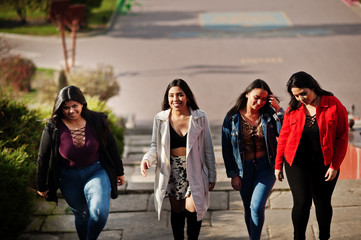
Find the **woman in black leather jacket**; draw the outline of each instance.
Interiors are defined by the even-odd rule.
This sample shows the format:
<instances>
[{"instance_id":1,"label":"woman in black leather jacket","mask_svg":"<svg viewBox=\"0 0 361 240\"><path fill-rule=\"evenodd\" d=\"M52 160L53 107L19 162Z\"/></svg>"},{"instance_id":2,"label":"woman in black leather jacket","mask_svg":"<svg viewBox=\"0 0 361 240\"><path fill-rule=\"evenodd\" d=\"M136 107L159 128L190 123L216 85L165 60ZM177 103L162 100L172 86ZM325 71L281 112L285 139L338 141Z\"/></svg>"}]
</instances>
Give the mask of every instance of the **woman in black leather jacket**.
<instances>
[{"instance_id":1,"label":"woman in black leather jacket","mask_svg":"<svg viewBox=\"0 0 361 240\"><path fill-rule=\"evenodd\" d=\"M38 194L47 200L57 202L57 191L59 187L75 217L75 224L79 239L97 239L106 223L109 212L110 197L117 198L117 185L124 184L124 173L123 166L115 140L111 133L106 114L92 111L87 108L87 103L80 89L74 86L67 86L60 91L55 101L51 118L47 123L41 138L38 160L37 182Z\"/></svg>"}]
</instances>

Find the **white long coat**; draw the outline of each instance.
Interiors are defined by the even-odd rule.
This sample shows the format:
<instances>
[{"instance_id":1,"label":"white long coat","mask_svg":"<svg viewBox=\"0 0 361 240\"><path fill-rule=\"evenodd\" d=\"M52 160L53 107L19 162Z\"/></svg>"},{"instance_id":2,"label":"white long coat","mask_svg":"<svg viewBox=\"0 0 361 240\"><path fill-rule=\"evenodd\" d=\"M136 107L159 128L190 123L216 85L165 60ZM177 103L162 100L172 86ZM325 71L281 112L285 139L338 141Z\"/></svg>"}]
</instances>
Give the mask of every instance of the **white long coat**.
<instances>
[{"instance_id":1,"label":"white long coat","mask_svg":"<svg viewBox=\"0 0 361 240\"><path fill-rule=\"evenodd\" d=\"M191 114L187 137L186 154L186 158L187 176L189 181L190 187L197 213L197 221L202 220L209 206L209 182L216 182L216 171L214 151L208 120L205 113L201 110L191 110ZM155 173L154 194L154 200L155 208L158 214L158 220L160 220L161 211L168 184L171 171L170 164L170 142L169 119L170 109L157 113L154 119L151 147L148 152L144 155L143 160L147 160L156 165Z\"/></svg>"}]
</instances>

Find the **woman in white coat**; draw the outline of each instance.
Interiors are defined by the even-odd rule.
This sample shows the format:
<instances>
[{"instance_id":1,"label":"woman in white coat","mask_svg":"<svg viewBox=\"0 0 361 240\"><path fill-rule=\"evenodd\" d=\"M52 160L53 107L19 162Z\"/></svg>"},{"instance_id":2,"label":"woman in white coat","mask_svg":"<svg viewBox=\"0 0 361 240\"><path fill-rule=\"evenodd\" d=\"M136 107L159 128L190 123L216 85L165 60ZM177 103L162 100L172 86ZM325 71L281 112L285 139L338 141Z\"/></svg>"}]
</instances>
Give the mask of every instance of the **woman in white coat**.
<instances>
[{"instance_id":1,"label":"woman in white coat","mask_svg":"<svg viewBox=\"0 0 361 240\"><path fill-rule=\"evenodd\" d=\"M141 173L145 176L152 163L156 165L156 170L154 188L154 196L155 208L158 213L158 219L159 221L162 208L163 198L169 197L171 208L171 223L174 239L184 239L184 234L185 218L187 218L187 231L188 239L198 239L201 226L202 220L209 206L209 192L214 189L216 181L216 170L214 153L211 134L206 113L199 109L191 90L185 81L181 79L175 79L167 87L162 105L162 111L157 114L154 118L152 140L150 149L144 156L141 163Z\"/></svg>"}]
</instances>

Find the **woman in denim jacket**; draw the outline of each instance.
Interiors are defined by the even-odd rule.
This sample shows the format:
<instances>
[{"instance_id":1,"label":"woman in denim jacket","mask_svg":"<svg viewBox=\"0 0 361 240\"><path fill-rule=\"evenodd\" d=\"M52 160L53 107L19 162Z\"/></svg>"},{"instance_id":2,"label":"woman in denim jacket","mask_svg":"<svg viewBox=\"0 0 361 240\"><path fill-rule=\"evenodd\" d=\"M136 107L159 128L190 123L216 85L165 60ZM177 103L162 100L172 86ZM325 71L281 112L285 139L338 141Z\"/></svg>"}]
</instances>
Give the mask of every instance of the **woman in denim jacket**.
<instances>
[{"instance_id":1,"label":"woman in denim jacket","mask_svg":"<svg viewBox=\"0 0 361 240\"><path fill-rule=\"evenodd\" d=\"M261 234L264 221L264 211L267 198L275 182L275 178L273 170L276 155L277 141L276 137L278 136L281 128L284 111L280 106L276 97L274 97L267 83L262 80L258 79L251 83L239 97L236 104L227 114L224 120L222 130L222 153L226 169L227 177L232 178L231 182L233 189L239 191L243 201L245 212L245 220L250 238L254 240L260 239Z\"/></svg>"}]
</instances>

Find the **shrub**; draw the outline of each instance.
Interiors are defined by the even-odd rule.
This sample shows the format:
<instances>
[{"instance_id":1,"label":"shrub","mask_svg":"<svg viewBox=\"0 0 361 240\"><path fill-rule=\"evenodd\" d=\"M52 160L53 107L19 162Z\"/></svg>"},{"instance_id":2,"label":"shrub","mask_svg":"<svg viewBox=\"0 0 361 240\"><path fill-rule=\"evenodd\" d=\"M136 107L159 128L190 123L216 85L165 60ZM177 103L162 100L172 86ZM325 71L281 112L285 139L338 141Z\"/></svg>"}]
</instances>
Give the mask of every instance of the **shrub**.
<instances>
[{"instance_id":1,"label":"shrub","mask_svg":"<svg viewBox=\"0 0 361 240\"><path fill-rule=\"evenodd\" d=\"M25 159L31 164L35 164L37 159L38 151L38 146L40 142L41 133L43 129L44 125L39 120L39 113L35 110L29 110L23 102L17 102L4 95L0 93L0 138L3 142L5 148L16 149L22 146L27 154L29 156ZM35 186L35 171L33 171L33 177L30 182L26 181L33 187Z\"/></svg>"},{"instance_id":2,"label":"shrub","mask_svg":"<svg viewBox=\"0 0 361 240\"><path fill-rule=\"evenodd\" d=\"M116 141L117 145L119 151L121 156L122 156L124 148L124 128L123 128L121 123L121 119L115 116L115 115L111 110L106 107L106 102L104 101L99 100L99 98L97 97L86 96L86 99L88 104L88 108L94 111L103 112L107 114L111 131Z\"/></svg>"},{"instance_id":3,"label":"shrub","mask_svg":"<svg viewBox=\"0 0 361 240\"><path fill-rule=\"evenodd\" d=\"M35 64L31 60L17 56L10 56L3 58L0 62L0 81L1 85L12 86L14 90L19 91L24 91L28 92L31 87L31 79L34 74L36 69Z\"/></svg>"},{"instance_id":4,"label":"shrub","mask_svg":"<svg viewBox=\"0 0 361 240\"><path fill-rule=\"evenodd\" d=\"M114 96L118 94L120 87L116 80L116 78L113 71L113 67L108 65L98 65L97 69L96 71L84 70L79 70L70 74L68 78L69 85L74 85L80 87L83 93L92 96L99 96L99 100L105 101Z\"/></svg>"},{"instance_id":5,"label":"shrub","mask_svg":"<svg viewBox=\"0 0 361 240\"><path fill-rule=\"evenodd\" d=\"M5 143L5 147L17 149L20 146L25 145L25 150L29 157L29 161L36 162L38 151L38 146L40 142L41 133L44 126L39 120L40 119L39 114L37 110L29 110L25 103L12 100L5 96L0 94L0 137Z\"/></svg>"},{"instance_id":6,"label":"shrub","mask_svg":"<svg viewBox=\"0 0 361 240\"><path fill-rule=\"evenodd\" d=\"M34 192L31 192L28 187L28 181L35 169L35 163L29 161L29 157L25 150L25 146L18 147L16 150L3 147L7 144L1 141L0 142L0 193L0 239L6 240L9 239L16 239L31 221L31 215L34 213L33 202L35 196Z\"/></svg>"},{"instance_id":7,"label":"shrub","mask_svg":"<svg viewBox=\"0 0 361 240\"><path fill-rule=\"evenodd\" d=\"M85 69L81 69L75 70L69 74L65 75L60 72L48 69L38 69L32 82L32 86L37 90L37 97L39 101L53 104L56 96L61 88L67 85L74 85L80 88L85 95L96 96L102 101L106 101L119 93L120 88L113 71L113 67L108 65L98 65L97 70L94 71Z\"/></svg>"},{"instance_id":8,"label":"shrub","mask_svg":"<svg viewBox=\"0 0 361 240\"><path fill-rule=\"evenodd\" d=\"M50 69L44 69L38 68L32 80L32 86L36 91L36 98L33 100L37 100L38 102L50 105L54 104L55 98L59 90L58 88L58 84L57 80L58 72L54 70Z\"/></svg>"}]
</instances>

